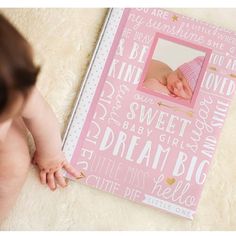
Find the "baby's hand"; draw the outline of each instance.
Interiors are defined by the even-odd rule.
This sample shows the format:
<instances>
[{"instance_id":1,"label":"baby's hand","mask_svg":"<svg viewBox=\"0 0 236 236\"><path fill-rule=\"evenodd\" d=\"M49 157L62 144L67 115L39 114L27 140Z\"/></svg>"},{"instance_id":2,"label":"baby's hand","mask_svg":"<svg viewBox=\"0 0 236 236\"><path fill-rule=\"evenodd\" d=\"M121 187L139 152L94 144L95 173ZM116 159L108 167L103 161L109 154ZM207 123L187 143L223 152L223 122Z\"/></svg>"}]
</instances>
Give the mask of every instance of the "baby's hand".
<instances>
[{"instance_id":1,"label":"baby's hand","mask_svg":"<svg viewBox=\"0 0 236 236\"><path fill-rule=\"evenodd\" d=\"M186 79L183 75L179 70L177 70L173 72L169 74L169 75L167 78L167 87L170 92L175 96L180 97L187 100L190 100L192 96L192 91Z\"/></svg>"},{"instance_id":2,"label":"baby's hand","mask_svg":"<svg viewBox=\"0 0 236 236\"><path fill-rule=\"evenodd\" d=\"M62 168L66 171L71 175L76 178L80 178L80 173L68 163L68 162L65 158L64 154L61 150L57 155L51 157L47 157L38 155L37 151L36 151L33 158L33 164L37 165L39 172L40 180L42 184L46 184L48 185L50 189L54 191L57 187L57 183L58 184L62 187L66 187L67 185L66 181L61 172Z\"/></svg>"}]
</instances>

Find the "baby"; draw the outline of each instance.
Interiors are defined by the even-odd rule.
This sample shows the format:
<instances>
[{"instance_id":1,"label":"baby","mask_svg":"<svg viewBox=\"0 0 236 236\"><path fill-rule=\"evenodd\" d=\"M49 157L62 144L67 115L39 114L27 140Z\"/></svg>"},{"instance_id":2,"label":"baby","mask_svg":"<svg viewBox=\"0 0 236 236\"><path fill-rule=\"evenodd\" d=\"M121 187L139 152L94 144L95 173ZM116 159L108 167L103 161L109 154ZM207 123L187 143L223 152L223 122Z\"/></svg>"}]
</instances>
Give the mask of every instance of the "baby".
<instances>
[{"instance_id":1,"label":"baby","mask_svg":"<svg viewBox=\"0 0 236 236\"><path fill-rule=\"evenodd\" d=\"M66 160L61 148L62 144L58 123L54 114L51 109L35 86L37 76L39 72L39 68L34 65L31 47L18 31L0 14L0 221L7 216L9 211L15 202L20 191L25 181L31 160L29 153L26 136L26 128L30 131L34 139L36 150L33 157L33 161L37 166L39 172L39 176L42 184L47 184L51 190L55 190L59 184L62 188L68 185L62 175L61 170L63 169L77 179L80 175Z\"/></svg>"},{"instance_id":2,"label":"baby","mask_svg":"<svg viewBox=\"0 0 236 236\"><path fill-rule=\"evenodd\" d=\"M147 88L152 89L150 90L166 93L170 95L175 97L179 97L183 99L190 100L192 97L201 68L203 63L204 57L197 57L191 61L183 64L174 71L170 67L164 63L156 60L152 60L149 66L148 72L143 85Z\"/></svg>"}]
</instances>

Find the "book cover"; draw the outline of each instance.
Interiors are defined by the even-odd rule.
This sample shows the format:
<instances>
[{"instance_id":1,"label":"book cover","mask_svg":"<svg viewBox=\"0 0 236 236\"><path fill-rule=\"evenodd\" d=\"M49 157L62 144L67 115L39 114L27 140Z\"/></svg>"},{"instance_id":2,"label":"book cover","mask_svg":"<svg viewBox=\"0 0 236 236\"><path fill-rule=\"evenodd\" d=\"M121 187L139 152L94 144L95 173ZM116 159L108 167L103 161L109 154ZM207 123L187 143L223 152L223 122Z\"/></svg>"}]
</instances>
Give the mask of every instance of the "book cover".
<instances>
[{"instance_id":1,"label":"book cover","mask_svg":"<svg viewBox=\"0 0 236 236\"><path fill-rule=\"evenodd\" d=\"M81 178L79 182L98 189L135 202L152 206L189 219L193 219L207 175L227 113L230 103L235 91L236 65L236 33L210 24L162 9L144 8L136 9L114 9L110 11L106 21L80 93L66 133L64 139L63 149L68 159L74 167L81 171Z\"/></svg>"}]
</instances>

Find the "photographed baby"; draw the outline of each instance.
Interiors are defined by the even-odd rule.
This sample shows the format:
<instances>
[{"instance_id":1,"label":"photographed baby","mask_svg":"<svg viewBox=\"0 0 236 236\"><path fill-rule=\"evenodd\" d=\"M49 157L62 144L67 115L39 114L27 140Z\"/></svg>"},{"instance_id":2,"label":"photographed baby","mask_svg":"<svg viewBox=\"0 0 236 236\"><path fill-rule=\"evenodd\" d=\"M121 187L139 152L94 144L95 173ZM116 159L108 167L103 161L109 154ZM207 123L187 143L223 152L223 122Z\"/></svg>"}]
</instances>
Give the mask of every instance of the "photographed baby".
<instances>
[{"instance_id":1,"label":"photographed baby","mask_svg":"<svg viewBox=\"0 0 236 236\"><path fill-rule=\"evenodd\" d=\"M62 143L58 122L52 110L35 86L39 68L33 64L33 56L31 47L20 33L0 14L0 222L6 217L15 202L27 176L31 160L27 143L26 134L26 128L30 131L33 137L36 148L33 158L33 162L37 167L40 179L42 184L47 184L51 190L55 190L58 186L65 187L67 184L61 172L62 168L75 178L79 178L80 174L68 163L61 149Z\"/></svg>"},{"instance_id":2,"label":"photographed baby","mask_svg":"<svg viewBox=\"0 0 236 236\"><path fill-rule=\"evenodd\" d=\"M146 77L144 81L143 86L151 90L156 92L160 92L175 97L187 100L191 100L201 69L205 57L199 56L188 62L183 64L173 71L168 65L160 61L152 59L149 65L148 71Z\"/></svg>"}]
</instances>

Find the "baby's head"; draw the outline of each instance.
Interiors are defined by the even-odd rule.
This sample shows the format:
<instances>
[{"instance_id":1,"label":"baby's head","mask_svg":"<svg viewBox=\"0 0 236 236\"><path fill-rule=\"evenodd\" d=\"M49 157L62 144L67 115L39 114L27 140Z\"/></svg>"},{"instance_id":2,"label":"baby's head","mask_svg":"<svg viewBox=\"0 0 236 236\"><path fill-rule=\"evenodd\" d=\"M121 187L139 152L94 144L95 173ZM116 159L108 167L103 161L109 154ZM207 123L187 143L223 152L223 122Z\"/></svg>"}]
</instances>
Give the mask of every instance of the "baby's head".
<instances>
[{"instance_id":1,"label":"baby's head","mask_svg":"<svg viewBox=\"0 0 236 236\"><path fill-rule=\"evenodd\" d=\"M39 68L34 65L33 60L32 50L29 44L25 39L7 20L4 16L0 14L0 123L10 118L17 116L21 111L27 98L35 84Z\"/></svg>"},{"instance_id":2,"label":"baby's head","mask_svg":"<svg viewBox=\"0 0 236 236\"><path fill-rule=\"evenodd\" d=\"M179 97L188 100L190 100L192 96L192 92L191 88L188 83L188 82L179 69L177 69L169 74L167 78L167 87L170 92L173 96Z\"/></svg>"}]
</instances>

